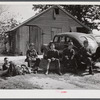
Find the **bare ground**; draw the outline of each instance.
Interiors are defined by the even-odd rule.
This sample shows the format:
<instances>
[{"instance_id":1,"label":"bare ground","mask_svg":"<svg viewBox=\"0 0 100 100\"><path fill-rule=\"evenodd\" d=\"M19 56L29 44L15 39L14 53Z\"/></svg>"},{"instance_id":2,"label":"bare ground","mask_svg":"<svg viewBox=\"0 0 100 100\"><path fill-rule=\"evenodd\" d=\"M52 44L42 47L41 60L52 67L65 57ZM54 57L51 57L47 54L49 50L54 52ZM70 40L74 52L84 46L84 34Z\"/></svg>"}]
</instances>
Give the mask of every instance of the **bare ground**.
<instances>
[{"instance_id":1,"label":"bare ground","mask_svg":"<svg viewBox=\"0 0 100 100\"><path fill-rule=\"evenodd\" d=\"M67 73L61 76L58 75L54 73L50 73L49 75L44 75L43 71L41 71L37 74L33 74L32 72L32 74L20 75L12 77L6 77L8 78L1 77L0 80L0 89L73 89L71 90L80 89L100 89L100 74L99 69L94 72L94 75L88 75L88 72L84 72L82 75L80 74L77 75L72 73ZM13 61L17 64L21 64L25 63L24 61L25 57L23 56L21 57L9 57L9 59ZM3 62L3 58L5 57L0 57L0 64L1 66Z\"/></svg>"}]
</instances>

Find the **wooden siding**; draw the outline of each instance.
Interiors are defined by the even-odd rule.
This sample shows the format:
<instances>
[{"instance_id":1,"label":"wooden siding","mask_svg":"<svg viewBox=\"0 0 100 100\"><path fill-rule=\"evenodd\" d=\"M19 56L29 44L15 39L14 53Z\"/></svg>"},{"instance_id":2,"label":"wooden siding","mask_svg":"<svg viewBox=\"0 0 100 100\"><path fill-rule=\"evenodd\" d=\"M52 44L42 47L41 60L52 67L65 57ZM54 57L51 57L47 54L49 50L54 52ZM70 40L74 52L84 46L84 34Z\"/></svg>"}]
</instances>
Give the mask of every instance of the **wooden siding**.
<instances>
[{"instance_id":1,"label":"wooden siding","mask_svg":"<svg viewBox=\"0 0 100 100\"><path fill-rule=\"evenodd\" d=\"M16 50L17 48L20 54L22 52L23 55L25 55L28 48L29 42L29 27L27 26L23 26L19 28L18 31L19 31L17 37L16 35L17 41Z\"/></svg>"},{"instance_id":2,"label":"wooden siding","mask_svg":"<svg viewBox=\"0 0 100 100\"><path fill-rule=\"evenodd\" d=\"M54 11L54 9L51 9L41 15L36 17L36 18L30 21L26 24L25 25L27 26L23 26L23 25L17 29L15 36L16 34L16 51L20 52L18 53L22 52L24 56L26 54L26 50L28 49L29 42L34 42L36 46L37 47L35 47L38 52L40 53L40 48L42 44L47 44L51 41L52 37L52 28L56 28L61 29L61 32L67 32L72 31L70 30L76 27L81 27L83 26L78 23L64 12L60 9L59 10L59 15L57 15L53 13ZM30 25L32 28L29 30ZM75 28L74 31L76 31ZM56 34L58 33L53 33ZM55 16L55 20L54 18Z\"/></svg>"},{"instance_id":3,"label":"wooden siding","mask_svg":"<svg viewBox=\"0 0 100 100\"><path fill-rule=\"evenodd\" d=\"M42 39L41 34L42 36L41 29L39 27L35 26L29 26L29 43L34 43L35 44L35 48L38 52L40 54L41 53L40 50L42 42Z\"/></svg>"},{"instance_id":4,"label":"wooden siding","mask_svg":"<svg viewBox=\"0 0 100 100\"><path fill-rule=\"evenodd\" d=\"M47 12L38 17L33 20L32 20L28 23L26 24L29 25L35 25L39 26L42 30L44 34L43 37L43 43L49 43L51 40L51 28L56 27L57 28L61 28L62 30L62 32L69 32L73 26L76 27L74 26L79 27L83 27L81 25L76 22L76 21L71 18L61 10L59 8L59 15L55 15L56 19L53 18L53 13L54 9L52 9Z\"/></svg>"}]
</instances>

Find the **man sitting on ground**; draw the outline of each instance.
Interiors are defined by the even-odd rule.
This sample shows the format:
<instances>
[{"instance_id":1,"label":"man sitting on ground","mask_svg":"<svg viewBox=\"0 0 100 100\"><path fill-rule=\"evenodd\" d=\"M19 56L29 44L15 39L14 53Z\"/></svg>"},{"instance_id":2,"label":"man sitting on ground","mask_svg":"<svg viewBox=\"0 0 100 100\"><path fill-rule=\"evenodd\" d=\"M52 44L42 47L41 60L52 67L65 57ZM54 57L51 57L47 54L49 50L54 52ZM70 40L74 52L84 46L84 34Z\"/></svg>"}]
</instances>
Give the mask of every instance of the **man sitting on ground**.
<instances>
[{"instance_id":1,"label":"man sitting on ground","mask_svg":"<svg viewBox=\"0 0 100 100\"><path fill-rule=\"evenodd\" d=\"M60 67L59 54L58 50L55 49L55 46L52 42L50 45L50 48L48 52L47 53L47 60L48 62L46 72L45 74L47 75L49 72L50 67L50 63L53 62L55 63L55 67L57 68L57 72L59 75L63 75L62 74L60 70Z\"/></svg>"},{"instance_id":2,"label":"man sitting on ground","mask_svg":"<svg viewBox=\"0 0 100 100\"><path fill-rule=\"evenodd\" d=\"M96 51L92 56L92 58L94 62L99 61L100 61L100 45L96 50Z\"/></svg>"},{"instance_id":3,"label":"man sitting on ground","mask_svg":"<svg viewBox=\"0 0 100 100\"><path fill-rule=\"evenodd\" d=\"M2 68L4 72L3 71L2 76L14 76L16 74L15 71L15 66L16 66L11 60L10 62L8 58L4 58L4 65L3 63Z\"/></svg>"},{"instance_id":4,"label":"man sitting on ground","mask_svg":"<svg viewBox=\"0 0 100 100\"><path fill-rule=\"evenodd\" d=\"M2 70L0 74L2 76L10 77L9 76L24 75L26 73L30 73L29 68L25 65L24 64L20 65L19 66L14 64L15 63L11 61L10 62L8 58L4 58L4 65L3 63L2 68L3 72Z\"/></svg>"},{"instance_id":5,"label":"man sitting on ground","mask_svg":"<svg viewBox=\"0 0 100 100\"><path fill-rule=\"evenodd\" d=\"M26 60L24 60L28 62L28 67L32 67L34 72L37 73L40 61L40 59L38 57L37 52L34 48L34 43L31 43L29 46L29 48L26 53Z\"/></svg>"}]
</instances>

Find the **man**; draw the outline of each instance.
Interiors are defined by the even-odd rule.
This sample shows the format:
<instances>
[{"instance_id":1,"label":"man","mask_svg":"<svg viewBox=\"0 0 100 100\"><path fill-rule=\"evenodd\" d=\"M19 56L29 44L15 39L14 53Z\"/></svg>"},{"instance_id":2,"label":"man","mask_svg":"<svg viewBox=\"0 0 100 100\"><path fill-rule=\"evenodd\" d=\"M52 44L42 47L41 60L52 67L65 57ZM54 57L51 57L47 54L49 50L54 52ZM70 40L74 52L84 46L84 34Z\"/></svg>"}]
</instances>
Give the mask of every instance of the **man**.
<instances>
[{"instance_id":1,"label":"man","mask_svg":"<svg viewBox=\"0 0 100 100\"><path fill-rule=\"evenodd\" d=\"M4 58L4 64L2 66L3 71L8 69L10 64L8 58Z\"/></svg>"},{"instance_id":2,"label":"man","mask_svg":"<svg viewBox=\"0 0 100 100\"><path fill-rule=\"evenodd\" d=\"M46 72L45 74L47 75L49 73L50 63L53 62L55 63L55 67L57 68L57 71L59 75L63 75L62 74L60 70L60 67L59 54L58 50L55 49L55 46L52 42L50 45L50 48L48 52L47 53L47 60L48 62Z\"/></svg>"},{"instance_id":3,"label":"man","mask_svg":"<svg viewBox=\"0 0 100 100\"><path fill-rule=\"evenodd\" d=\"M34 48L34 43L31 43L29 46L29 48L26 53L26 60L28 63L28 67L32 67L34 72L37 73L40 61L40 59L38 57L37 52Z\"/></svg>"},{"instance_id":4,"label":"man","mask_svg":"<svg viewBox=\"0 0 100 100\"><path fill-rule=\"evenodd\" d=\"M14 76L16 74L15 71L15 66L16 66L11 60L10 62L8 58L4 58L4 65L3 63L2 68L4 72L3 71L2 76Z\"/></svg>"},{"instance_id":5,"label":"man","mask_svg":"<svg viewBox=\"0 0 100 100\"><path fill-rule=\"evenodd\" d=\"M92 61L91 57L92 59L92 53L87 40L86 39L83 43L83 47L79 50L81 51L79 51L82 62L84 62L87 66L89 69L89 74L93 74L92 63L91 59Z\"/></svg>"},{"instance_id":6,"label":"man","mask_svg":"<svg viewBox=\"0 0 100 100\"><path fill-rule=\"evenodd\" d=\"M67 46L63 51L63 60L62 58L64 66L65 67L70 67L68 68L74 67L75 73L77 69L77 65L75 61L75 60L74 56L75 58L75 50L73 48L73 42L70 41Z\"/></svg>"}]
</instances>

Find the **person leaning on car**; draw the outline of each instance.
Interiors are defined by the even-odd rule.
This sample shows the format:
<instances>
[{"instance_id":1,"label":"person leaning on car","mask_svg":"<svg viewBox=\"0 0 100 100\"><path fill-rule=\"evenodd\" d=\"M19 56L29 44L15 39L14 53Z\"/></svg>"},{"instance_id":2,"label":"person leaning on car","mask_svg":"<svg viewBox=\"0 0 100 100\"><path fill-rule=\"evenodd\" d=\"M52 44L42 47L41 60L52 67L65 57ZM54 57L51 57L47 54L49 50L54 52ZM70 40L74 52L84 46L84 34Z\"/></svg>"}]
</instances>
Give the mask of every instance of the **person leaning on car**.
<instances>
[{"instance_id":1,"label":"person leaning on car","mask_svg":"<svg viewBox=\"0 0 100 100\"><path fill-rule=\"evenodd\" d=\"M75 72L77 72L77 66L75 60L75 50L73 49L73 45L74 46L72 41L71 40L63 51L63 56L62 61L64 65L64 67L71 67L69 66L74 67Z\"/></svg>"},{"instance_id":2,"label":"person leaning on car","mask_svg":"<svg viewBox=\"0 0 100 100\"><path fill-rule=\"evenodd\" d=\"M93 74L92 61L92 53L87 40L86 39L83 43L83 47L81 48L80 49L79 54L80 52L81 59L87 66L89 69L89 74Z\"/></svg>"},{"instance_id":3,"label":"person leaning on car","mask_svg":"<svg viewBox=\"0 0 100 100\"><path fill-rule=\"evenodd\" d=\"M49 46L50 48L47 53L47 62L48 60L46 72L45 74L47 75L49 73L50 63L53 62L54 62L57 69L57 73L60 75L62 75L61 70L60 72L60 67L59 54L58 50L55 49L55 46L52 42Z\"/></svg>"}]
</instances>

